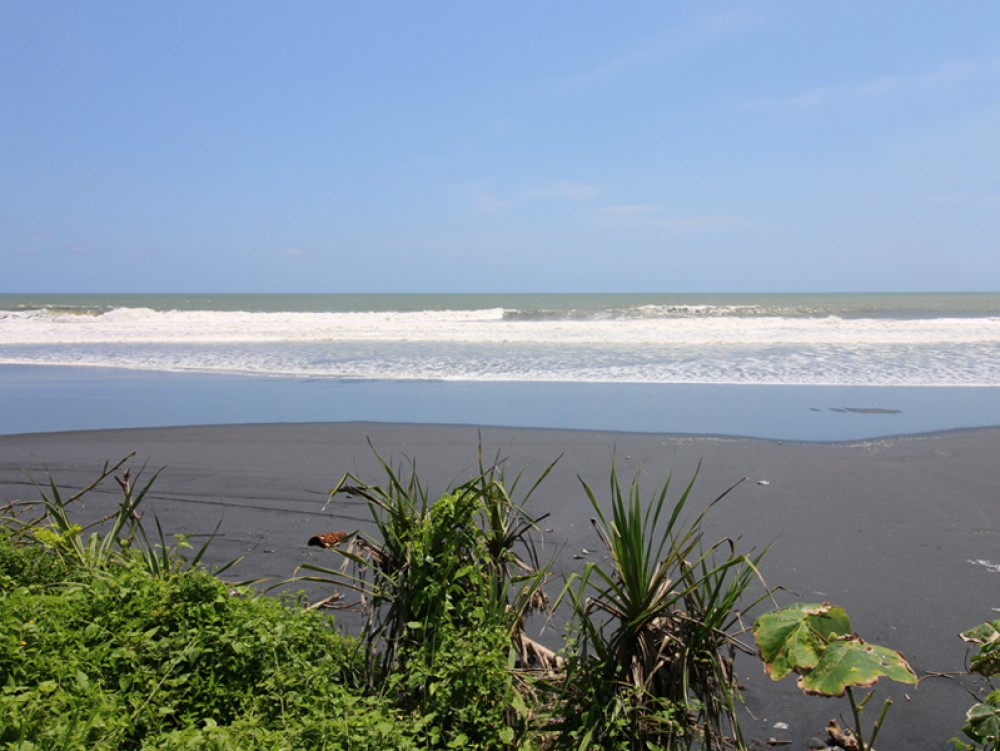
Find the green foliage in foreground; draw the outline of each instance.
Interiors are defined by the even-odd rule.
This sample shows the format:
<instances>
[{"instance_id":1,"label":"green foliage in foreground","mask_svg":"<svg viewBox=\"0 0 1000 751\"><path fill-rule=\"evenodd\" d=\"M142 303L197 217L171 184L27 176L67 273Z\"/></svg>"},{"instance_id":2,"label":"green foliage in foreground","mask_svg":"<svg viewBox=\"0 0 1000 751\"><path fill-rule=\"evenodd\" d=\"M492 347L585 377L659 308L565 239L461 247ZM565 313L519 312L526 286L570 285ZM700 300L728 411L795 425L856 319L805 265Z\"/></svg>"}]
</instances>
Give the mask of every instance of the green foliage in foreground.
<instances>
[{"instance_id":1,"label":"green foliage in foreground","mask_svg":"<svg viewBox=\"0 0 1000 751\"><path fill-rule=\"evenodd\" d=\"M837 722L832 720L827 729L831 744L852 751L871 751L892 701L886 699L866 741L860 714L873 694L869 692L862 700L857 698L854 689L873 687L881 677L912 685L917 685L917 677L900 652L864 642L853 631L849 616L844 609L825 603L798 603L762 615L756 619L752 630L767 672L773 680L780 680L792 672L799 674L798 685L807 695L830 697L848 697L854 723L853 729L841 730Z\"/></svg>"},{"instance_id":2,"label":"green foliage in foreground","mask_svg":"<svg viewBox=\"0 0 1000 751\"><path fill-rule=\"evenodd\" d=\"M962 731L965 737L971 744L957 738L953 739L953 746L960 751L1000 751L1000 689L997 689L992 679L1000 674L1000 620L988 621L959 634L964 641L977 645L976 652L972 657L969 668L972 672L980 675L990 690L983 698L968 710Z\"/></svg>"},{"instance_id":3,"label":"green foliage in foreground","mask_svg":"<svg viewBox=\"0 0 1000 751\"><path fill-rule=\"evenodd\" d=\"M499 464L487 467L480 456L480 475L432 502L414 473L397 472L384 462L385 486L370 485L348 474L333 492L362 496L371 508L376 536L348 535L340 569L308 565L309 577L361 593L369 626L359 640L343 636L320 614L222 582L199 567L204 547L188 562L186 541L171 549L157 522L151 539L137 510L152 482L136 490L122 464L106 466L96 482L65 499L53 481L37 488L40 498L0 508L0 742L16 749L137 748L525 749L569 745L579 748L723 748L723 724L739 739L728 630L738 624L737 607L757 562L734 552L729 541L701 548L700 514L688 526L677 523L692 484L677 503L666 502L667 486L655 492L650 513L635 483L626 497L612 474L613 517L605 517L592 491L584 487L602 521L596 529L612 558L568 585L577 622L570 627L570 661L529 638L524 629L526 614L545 607L545 566L539 563L532 535L539 520L524 513L523 505L546 473L515 503L511 498L521 476L508 483ZM119 509L88 529L75 524L67 508L110 476L123 490ZM606 633L604 615L621 622Z\"/></svg>"},{"instance_id":4,"label":"green foliage in foreground","mask_svg":"<svg viewBox=\"0 0 1000 751\"><path fill-rule=\"evenodd\" d=\"M75 567L37 545L14 545L8 532L0 532L0 743L19 749L234 748L347 748L370 749L426 747L425 720L402 714L388 703L353 690L352 643L332 628L328 619L291 608L276 599L251 597L248 592L234 592L208 573L188 570L154 578L140 559L106 568Z\"/></svg>"},{"instance_id":5,"label":"green foliage in foreground","mask_svg":"<svg viewBox=\"0 0 1000 751\"><path fill-rule=\"evenodd\" d=\"M135 492L124 462L106 466L96 482L65 499L53 480L37 488L40 498L0 506L0 747L19 749L247 749L344 749L531 748L526 709L514 691L512 640L525 606L510 609L508 565L525 564L509 549L527 523L510 505L500 478L491 469L455 494L411 508L412 494L372 492L399 502L390 511L398 514L376 553L369 597L390 604L392 641L348 638L334 629L331 620L297 602L258 597L249 588L227 585L198 566L205 548L188 561L186 539L169 548L157 521L151 539L137 510L152 482ZM123 492L118 509L88 528L74 523L67 508L112 475ZM476 520L485 515L490 532L485 538ZM517 587L530 596L534 586Z\"/></svg>"},{"instance_id":6,"label":"green foliage in foreground","mask_svg":"<svg viewBox=\"0 0 1000 751\"><path fill-rule=\"evenodd\" d=\"M446 733L433 712L415 712L363 687L364 645L335 631L330 619L302 609L302 602L257 597L249 588L228 586L199 567L205 546L188 559L189 544L182 538L176 547L167 546L158 521L151 539L137 510L153 481L135 490L128 469L115 475L127 460L106 466L95 482L65 499L53 480L37 488L39 499L9 503L0 509L0 746L16 749L334 749L422 749L442 747L462 737ZM464 715L477 715L477 706L460 688L488 691L493 687L480 681L475 667L494 649L455 650L451 665L456 681L438 675L442 699L471 705ZM71 520L69 507L112 475L123 493L117 510L86 528ZM490 633L477 635L485 645Z\"/></svg>"},{"instance_id":7,"label":"green foliage in foreground","mask_svg":"<svg viewBox=\"0 0 1000 751\"><path fill-rule=\"evenodd\" d=\"M330 494L330 504L343 494L366 500L376 532L372 537L357 533L330 551L342 560L340 569L305 563L300 569L313 573L301 578L349 589L362 595L362 612L368 624L363 635L365 686L389 698L398 706L434 720L433 728L455 745L468 743L480 748L523 746L529 742L525 698L518 692L514 662L528 663L523 646L531 641L522 631L524 616L536 602L544 576L528 534L538 523L510 498L520 477L507 484L500 466L486 467L480 455L480 474L432 502L413 470L396 469L380 458L386 479L382 486L372 485L348 473Z\"/></svg>"},{"instance_id":8,"label":"green foliage in foreground","mask_svg":"<svg viewBox=\"0 0 1000 751\"><path fill-rule=\"evenodd\" d=\"M169 548L158 523L152 540L136 511L152 482L135 491L126 472L106 466L98 481L65 500L51 479L37 499L0 506L0 747L14 749L557 749L627 751L746 749L737 715L740 694L731 665L741 643L743 609L756 604L749 595L762 554L742 554L733 540L703 543L703 517L729 490L687 521L682 518L695 478L669 501L670 478L647 499L637 481L623 487L612 468L609 513L590 488L583 486L596 515L592 524L608 555L567 578L560 599L570 611L566 646L557 654L525 634L526 614L549 607L543 590L548 568L539 563L533 534L539 522L510 498L521 475L508 485L499 464L486 468L480 455L480 475L431 502L413 471L405 475L383 462L385 486L370 485L348 474L330 495L358 495L368 502L376 534L343 533L337 545L341 568L303 565L310 579L360 593L368 628L358 639L342 635L328 619L298 600L258 597L253 590L217 579L199 566L205 547L188 560L186 539ZM880 676L913 685L917 679L900 653L859 640L845 611L825 603L791 605L757 617L753 630L760 656L773 680L795 672L806 694L849 697L855 730L828 725L830 742L848 751L869 751L887 714L887 701L865 740L860 716L872 693L859 700L854 690L871 688ZM958 750L999 751L1000 694L989 680L1000 672L1000 620L961 634L978 649L969 666L994 689L969 711ZM66 508L111 475L124 494L118 510L87 528L74 523Z\"/></svg>"},{"instance_id":9,"label":"green foliage in foreground","mask_svg":"<svg viewBox=\"0 0 1000 751\"><path fill-rule=\"evenodd\" d=\"M576 647L568 662L563 705L563 744L579 751L595 747L636 751L652 748L745 748L738 720L739 690L732 667L736 649L748 650L737 638L741 608L753 606L747 593L757 577L757 566L762 554L751 556L740 553L733 539L705 544L701 523L710 508L728 494L730 488L686 522L682 517L697 475L684 486L676 499L669 499L671 476L648 498L641 492L638 476L624 487L612 468L609 515L588 485L583 487L597 516L591 521L608 555L607 562L588 563L582 575L570 577L565 590L573 609Z\"/></svg>"}]
</instances>

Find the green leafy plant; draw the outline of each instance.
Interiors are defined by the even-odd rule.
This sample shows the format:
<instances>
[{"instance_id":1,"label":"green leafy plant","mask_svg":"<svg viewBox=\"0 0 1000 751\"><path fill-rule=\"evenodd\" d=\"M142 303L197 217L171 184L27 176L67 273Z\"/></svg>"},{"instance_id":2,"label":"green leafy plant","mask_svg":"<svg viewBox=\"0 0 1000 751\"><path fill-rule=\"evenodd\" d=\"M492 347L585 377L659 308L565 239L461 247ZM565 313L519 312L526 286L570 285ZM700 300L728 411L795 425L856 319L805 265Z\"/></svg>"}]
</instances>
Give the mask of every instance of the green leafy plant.
<instances>
[{"instance_id":1,"label":"green leafy plant","mask_svg":"<svg viewBox=\"0 0 1000 751\"><path fill-rule=\"evenodd\" d=\"M597 516L592 522L609 557L608 563L588 563L582 574L571 576L564 590L574 613L575 648L564 679L565 741L581 749L594 747L630 749L700 747L710 750L731 743L743 746L736 710L739 694L732 668L735 649L751 650L731 635L739 624L747 593L757 574L757 565L763 553L751 556L737 552L733 539L705 545L702 524L705 514L734 488L725 491L688 522L682 517L697 477L697 472L673 503L668 500L672 474L647 502L642 496L638 474L625 489L612 465L610 489L610 514L606 512L589 486L583 487Z\"/></svg>"},{"instance_id":2,"label":"green leafy plant","mask_svg":"<svg viewBox=\"0 0 1000 751\"><path fill-rule=\"evenodd\" d=\"M14 545L8 533L0 531L0 558L6 561L10 581L0 589L0 710L0 746L61 749L94 748L182 748L185 738L193 747L246 748L322 748L351 746L360 748L419 747L420 727L387 702L373 702L350 690L358 666L352 662L353 641L338 632L329 619L315 612L303 613L298 602L255 596L248 590L236 590L203 571L184 569L163 577L153 576L138 559L99 570L63 565L60 582L32 581L32 546Z\"/></svg>"},{"instance_id":3,"label":"green leafy plant","mask_svg":"<svg viewBox=\"0 0 1000 751\"><path fill-rule=\"evenodd\" d=\"M985 696L968 710L962 732L971 744L956 738L952 740L954 746L961 751L998 751L1000 747L1000 689L996 689L991 679L1000 674L1000 620L988 621L959 634L964 641L977 645L977 649L969 664L969 670L980 675L990 690Z\"/></svg>"},{"instance_id":4,"label":"green leafy plant","mask_svg":"<svg viewBox=\"0 0 1000 751\"><path fill-rule=\"evenodd\" d=\"M151 545L133 511L149 487L132 493L126 472L116 477L124 498L117 512L101 519L102 526L84 540L69 506L122 467L106 465L98 481L65 500L51 477L41 500L15 501L0 508L0 747L22 749L148 748L165 749L231 749L246 748L303 749L350 748L367 750L428 748L430 718L401 710L386 700L357 692L356 641L337 632L331 619L314 612L302 612L302 600L259 597L247 587L225 583L201 569L200 557L188 562L178 546Z\"/></svg>"},{"instance_id":5,"label":"green leafy plant","mask_svg":"<svg viewBox=\"0 0 1000 751\"><path fill-rule=\"evenodd\" d=\"M480 451L480 474L431 502L413 467L397 470L376 454L386 476L384 485L373 485L347 473L330 493L330 503L343 493L366 500L376 532L372 537L354 532L332 550L344 559L339 569L307 562L299 568L310 573L303 580L329 583L358 593L366 622L364 636L367 686L388 691L400 705L435 717L433 729L453 740L462 737L474 743L507 743L527 729L524 716L508 710L525 703L514 696L517 689L511 670L518 654L522 664L543 649L523 633L526 613L545 605L541 587L545 574L530 536L538 522L510 499L522 476L518 475L508 487L499 462L486 468ZM552 465L525 495L530 497Z\"/></svg>"},{"instance_id":6,"label":"green leafy plant","mask_svg":"<svg viewBox=\"0 0 1000 751\"><path fill-rule=\"evenodd\" d=\"M864 642L853 632L849 617L844 609L829 604L797 603L759 616L753 624L753 633L768 675L777 682L792 672L798 675L798 686L808 695L849 698L855 728L842 730L835 721L827 728L831 742L849 751L870 751L881 728L892 701L886 699L872 728L870 739L865 740L860 713L873 695L870 691L859 701L854 689L873 687L881 677L916 686L917 677L900 652Z\"/></svg>"}]
</instances>

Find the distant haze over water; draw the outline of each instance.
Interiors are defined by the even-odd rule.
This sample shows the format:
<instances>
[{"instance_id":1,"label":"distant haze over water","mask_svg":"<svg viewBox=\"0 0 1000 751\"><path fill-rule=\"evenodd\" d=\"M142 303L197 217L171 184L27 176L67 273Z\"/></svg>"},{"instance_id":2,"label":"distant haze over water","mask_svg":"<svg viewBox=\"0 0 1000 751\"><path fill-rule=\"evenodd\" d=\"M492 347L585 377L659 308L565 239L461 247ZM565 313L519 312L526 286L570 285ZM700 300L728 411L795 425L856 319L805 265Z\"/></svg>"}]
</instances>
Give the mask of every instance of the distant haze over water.
<instances>
[{"instance_id":1,"label":"distant haze over water","mask_svg":"<svg viewBox=\"0 0 1000 751\"><path fill-rule=\"evenodd\" d=\"M0 295L0 364L68 366L346 380L876 386L1000 386L1000 294L707 294L199 295Z\"/></svg>"}]
</instances>

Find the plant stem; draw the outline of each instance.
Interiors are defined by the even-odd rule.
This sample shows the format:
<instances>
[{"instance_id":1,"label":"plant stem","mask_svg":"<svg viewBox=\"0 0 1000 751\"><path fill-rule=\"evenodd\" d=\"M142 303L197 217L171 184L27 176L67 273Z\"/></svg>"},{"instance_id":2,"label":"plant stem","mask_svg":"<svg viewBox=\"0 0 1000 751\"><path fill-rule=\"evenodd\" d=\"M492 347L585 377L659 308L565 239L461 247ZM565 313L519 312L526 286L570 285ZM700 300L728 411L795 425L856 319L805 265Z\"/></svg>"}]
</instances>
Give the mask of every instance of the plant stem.
<instances>
[{"instance_id":1,"label":"plant stem","mask_svg":"<svg viewBox=\"0 0 1000 751\"><path fill-rule=\"evenodd\" d=\"M855 697L852 686L847 686L846 689L849 699L854 719L855 730L855 734L858 744L859 751L870 751L870 746L864 742L864 738L861 720L861 709L858 704Z\"/></svg>"},{"instance_id":2,"label":"plant stem","mask_svg":"<svg viewBox=\"0 0 1000 751\"><path fill-rule=\"evenodd\" d=\"M870 747L874 745L875 740L882 726L884 720L889 709L892 705L892 700L887 698L883 704L878 718L873 726L873 730L870 742Z\"/></svg>"}]
</instances>

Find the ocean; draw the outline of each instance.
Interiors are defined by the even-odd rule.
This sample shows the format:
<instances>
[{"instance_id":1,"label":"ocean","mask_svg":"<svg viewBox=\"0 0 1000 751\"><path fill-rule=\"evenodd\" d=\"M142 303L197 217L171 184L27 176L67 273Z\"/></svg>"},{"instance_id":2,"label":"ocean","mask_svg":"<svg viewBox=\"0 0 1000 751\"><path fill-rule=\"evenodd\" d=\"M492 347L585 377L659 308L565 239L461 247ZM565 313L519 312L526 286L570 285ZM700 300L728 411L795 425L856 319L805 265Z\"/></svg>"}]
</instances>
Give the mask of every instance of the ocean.
<instances>
[{"instance_id":1,"label":"ocean","mask_svg":"<svg viewBox=\"0 0 1000 751\"><path fill-rule=\"evenodd\" d=\"M648 402L718 401L739 393L738 401L793 402L812 392L865 400L857 405L810 398L804 410L856 415L901 415L907 411L884 403L890 391L898 395L897 404L947 402L960 424L927 423L931 429L1000 423L1000 294L573 294L235 295L6 295L0 295L0 433L34 431L24 403L51 381L53 392L38 408L36 429L73 429L81 424L70 413L83 407L60 403L67 390L81 399L88 389L123 392L123 384L145 383L148 398L169 404L137 408L152 415L132 422L166 418L248 422L320 419L435 421L410 401L427 400L447 422L481 423L483 419L527 426L644 430L655 427L627 415L648 413ZM695 413L680 432L732 433L813 439L813 433L703 417L698 431ZM222 411L204 394L206 386L221 380L246 396L246 402ZM311 383L306 414L273 408L274 394L300 391ZM924 423L899 429L899 420L861 431L911 432L926 429ZM494 416L487 407L504 393L514 405ZM620 414L620 419L571 417L589 412ZM473 407L454 415L448 405L465 401ZM41 419L57 405L69 415ZM199 403L200 413L188 415L183 402ZM844 437L835 431L818 439Z\"/></svg>"}]
</instances>

